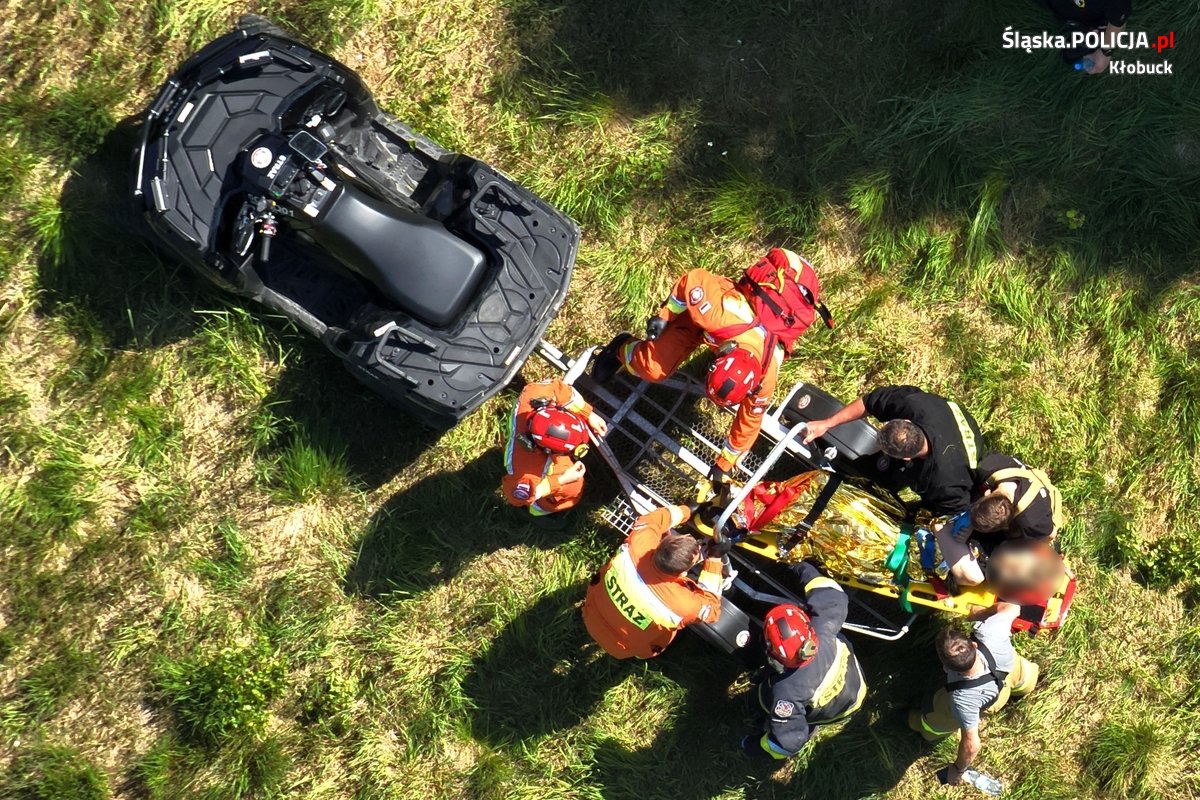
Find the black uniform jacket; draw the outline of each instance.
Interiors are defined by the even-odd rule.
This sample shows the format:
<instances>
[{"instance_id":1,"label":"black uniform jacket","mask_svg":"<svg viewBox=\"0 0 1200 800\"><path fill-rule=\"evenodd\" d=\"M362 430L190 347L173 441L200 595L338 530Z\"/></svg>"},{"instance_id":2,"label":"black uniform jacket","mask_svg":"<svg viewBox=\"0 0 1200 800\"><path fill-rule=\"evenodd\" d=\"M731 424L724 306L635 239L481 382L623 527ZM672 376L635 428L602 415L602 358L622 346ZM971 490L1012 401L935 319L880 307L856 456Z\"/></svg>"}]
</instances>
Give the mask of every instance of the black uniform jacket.
<instances>
[{"instance_id":1,"label":"black uniform jacket","mask_svg":"<svg viewBox=\"0 0 1200 800\"><path fill-rule=\"evenodd\" d=\"M806 602L818 643L816 656L806 666L769 677L759 688L759 700L768 715L767 731L763 747L778 758L797 753L810 737L813 725L835 721L850 715L860 707L866 692L865 680L850 643L840 631L847 617L848 601L843 589L830 578L824 576L812 565L805 562L793 568L805 587Z\"/></svg>"},{"instance_id":2,"label":"black uniform jacket","mask_svg":"<svg viewBox=\"0 0 1200 800\"><path fill-rule=\"evenodd\" d=\"M946 399L911 386L885 386L877 389L863 397L865 409L872 416L883 421L906 419L920 427L929 442L929 452L926 457L914 459L899 472L906 484L921 497L921 505L935 515L950 515L966 509L971 501L971 492L975 485L974 471L986 451L978 425L971 415L958 406L961 417L957 416Z\"/></svg>"},{"instance_id":3,"label":"black uniform jacket","mask_svg":"<svg viewBox=\"0 0 1200 800\"><path fill-rule=\"evenodd\" d=\"M1010 534L1016 538L1045 539L1055 532L1052 505L1048 495L1043 489L1033 499L1024 511L1014 516L1010 524ZM998 482L991 478L1001 470L1026 467L1021 461L1013 457L993 452L981 459L977 473L977 487L972 500L982 497L984 489L994 489ZM992 533L977 533L973 535L988 551L1008 537L1004 531ZM1020 498L1031 488L1029 479L1018 478L1014 482L1016 486L1015 497Z\"/></svg>"}]
</instances>

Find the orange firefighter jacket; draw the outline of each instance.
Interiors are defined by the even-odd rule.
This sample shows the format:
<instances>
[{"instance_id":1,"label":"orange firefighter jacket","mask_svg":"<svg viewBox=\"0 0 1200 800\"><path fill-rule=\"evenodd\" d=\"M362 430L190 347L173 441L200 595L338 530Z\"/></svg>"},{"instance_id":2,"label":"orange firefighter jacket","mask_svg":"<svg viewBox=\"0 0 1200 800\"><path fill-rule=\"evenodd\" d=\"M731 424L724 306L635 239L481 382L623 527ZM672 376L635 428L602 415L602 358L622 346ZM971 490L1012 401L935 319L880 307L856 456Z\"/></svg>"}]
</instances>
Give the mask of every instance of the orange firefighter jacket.
<instances>
[{"instance_id":1,"label":"orange firefighter jacket","mask_svg":"<svg viewBox=\"0 0 1200 800\"><path fill-rule=\"evenodd\" d=\"M580 480L565 484L561 482L562 475L572 466L573 461L569 455L549 454L540 449L530 449L519 442L518 437L526 431L534 400L543 397L552 398L555 403L586 418L592 413L592 408L573 387L556 379L548 381L528 384L521 393L511 415L504 459L506 474L502 479L502 487L506 500L514 506L529 508L531 514L539 516L566 510L577 504L582 494L584 481Z\"/></svg>"},{"instance_id":2,"label":"orange firefighter jacket","mask_svg":"<svg viewBox=\"0 0 1200 800\"><path fill-rule=\"evenodd\" d=\"M582 609L584 623L589 633L607 653L617 658L651 658L661 653L683 627L696 622L715 622L720 616L721 559L707 559L703 566L699 583L687 577L663 572L654 563L654 553L673 525L682 524L691 515L686 506L672 506L658 509L639 518L619 551L591 582Z\"/></svg>"},{"instance_id":3,"label":"orange firefighter jacket","mask_svg":"<svg viewBox=\"0 0 1200 800\"><path fill-rule=\"evenodd\" d=\"M766 361L760 390L750 395L742 402L718 460L718 466L728 470L757 439L762 423L762 416L767 409L776 386L779 368L784 359L784 350L778 343L769 358L764 358L764 350L767 345L767 330L757 324L731 339L718 339L711 332L746 324L757 319L748 300L733 280L698 268L685 273L675 284L665 305L658 315L672 322L682 318L703 332L703 342L716 351L726 341L732 341L751 352L760 362Z\"/></svg>"}]
</instances>

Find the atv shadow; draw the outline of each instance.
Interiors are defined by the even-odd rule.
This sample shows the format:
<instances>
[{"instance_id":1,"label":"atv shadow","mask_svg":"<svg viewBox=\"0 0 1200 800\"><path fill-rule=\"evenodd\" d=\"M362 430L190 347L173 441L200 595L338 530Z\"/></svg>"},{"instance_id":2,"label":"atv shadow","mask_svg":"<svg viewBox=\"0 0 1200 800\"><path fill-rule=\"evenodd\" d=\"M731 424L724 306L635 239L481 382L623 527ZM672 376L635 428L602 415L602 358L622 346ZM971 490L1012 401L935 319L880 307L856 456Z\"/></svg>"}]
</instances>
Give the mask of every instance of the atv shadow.
<instances>
[{"instance_id":1,"label":"atv shadow","mask_svg":"<svg viewBox=\"0 0 1200 800\"><path fill-rule=\"evenodd\" d=\"M60 226L57 237L47 237L39 266L39 312L73 317L84 312L87 325L108 349L148 349L160 347L193 335L199 324L196 308L211 308L216 294L195 279L181 260L158 248L131 197L129 171L141 121L139 117L126 117L111 131L92 155L75 165L62 190L58 209Z\"/></svg>"},{"instance_id":2,"label":"atv shadow","mask_svg":"<svg viewBox=\"0 0 1200 800\"><path fill-rule=\"evenodd\" d=\"M545 595L507 625L484 655L472 665L462 686L473 710L470 722L474 738L515 755L549 737L575 741L589 723L616 713L628 729L640 729L621 687L632 680L659 695L645 715L657 722L658 735L634 748L600 733L588 766L588 779L609 800L702 800L740 788L747 798L807 797L846 800L889 789L928 748L903 723L903 710L918 700L925 678L939 672L927 636L891 644L856 638L854 642L871 690L863 709L847 725L822 732L802 755L777 771L767 764L750 761L738 748L741 737L759 730L751 690L740 676L741 666L684 631L662 657L648 662L609 659L589 638L578 612L587 586L583 582ZM478 795L493 796L497 788L483 785L488 775L476 774Z\"/></svg>"},{"instance_id":3,"label":"atv shadow","mask_svg":"<svg viewBox=\"0 0 1200 800\"><path fill-rule=\"evenodd\" d=\"M550 549L579 536L590 527L590 512L613 497L617 483L607 475L598 453L587 457L587 488L580 505L566 513L538 521L525 510L510 506L502 499L498 486L504 470L502 450L493 448L456 470L447 470L444 464L432 464L429 473L393 496L372 515L357 546L357 555L345 577L345 591L350 594L385 600L392 591L417 592L429 589L455 577L465 563L481 554L519 545Z\"/></svg>"},{"instance_id":4,"label":"atv shadow","mask_svg":"<svg viewBox=\"0 0 1200 800\"><path fill-rule=\"evenodd\" d=\"M1085 272L1122 268L1121 259L1154 264L1137 274L1155 294L1191 267L1200 228L1186 205L1200 176L1200 140L1183 130L1161 136L1159 113L1180 107L1181 86L1158 80L1133 88L1119 78L1080 80L1053 50L1025 53L1002 47L1005 26L1025 31L1057 30L1057 23L1040 3L847 3L834 0L780 0L762 3L731 3L726 0L618 0L603 4L578 0L530 0L507 17L522 58L506 89L518 91L528 80L553 89L542 93L567 109L613 108L617 119L663 111L694 111L697 124L678 147L677 178L711 190L716 224L730 221L729 205L758 206L773 242L811 237L821 205L831 200L853 206L879 241L899 238L911 223L937 219L987 224L981 202L989 186L1001 186L989 248L1051 243L1077 256ZM1134 10L1138 29L1196 25L1179 10L1164 6ZM918 284L927 279L928 248L916 248L901 279ZM1127 104L1148 112L1115 125L1106 109ZM807 212L777 214L779 204L799 203ZM1078 187L1069 195L1054 190L1065 186Z\"/></svg>"},{"instance_id":5,"label":"atv shadow","mask_svg":"<svg viewBox=\"0 0 1200 800\"><path fill-rule=\"evenodd\" d=\"M354 479L366 490L372 491L389 482L405 467L417 461L423 453L436 445L445 432L424 426L356 380L337 358L316 341L297 333L301 340L295 344L287 366L260 405L281 420L293 435L299 434L331 453L337 453L343 458ZM281 437L265 449L266 456L289 440Z\"/></svg>"}]
</instances>

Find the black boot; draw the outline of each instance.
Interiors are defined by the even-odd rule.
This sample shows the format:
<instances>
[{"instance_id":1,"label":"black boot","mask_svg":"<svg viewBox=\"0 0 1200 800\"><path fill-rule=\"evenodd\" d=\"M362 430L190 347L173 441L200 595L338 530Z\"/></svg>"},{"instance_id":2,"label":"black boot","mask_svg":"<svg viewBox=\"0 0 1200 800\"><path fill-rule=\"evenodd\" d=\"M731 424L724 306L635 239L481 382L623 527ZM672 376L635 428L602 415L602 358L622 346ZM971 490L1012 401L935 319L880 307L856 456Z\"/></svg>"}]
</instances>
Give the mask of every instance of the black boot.
<instances>
[{"instance_id":1,"label":"black boot","mask_svg":"<svg viewBox=\"0 0 1200 800\"><path fill-rule=\"evenodd\" d=\"M591 378L599 384L604 384L611 380L622 367L622 362L618 355L619 349L633 338L632 334L625 332L620 332L600 352L593 361L591 372Z\"/></svg>"}]
</instances>

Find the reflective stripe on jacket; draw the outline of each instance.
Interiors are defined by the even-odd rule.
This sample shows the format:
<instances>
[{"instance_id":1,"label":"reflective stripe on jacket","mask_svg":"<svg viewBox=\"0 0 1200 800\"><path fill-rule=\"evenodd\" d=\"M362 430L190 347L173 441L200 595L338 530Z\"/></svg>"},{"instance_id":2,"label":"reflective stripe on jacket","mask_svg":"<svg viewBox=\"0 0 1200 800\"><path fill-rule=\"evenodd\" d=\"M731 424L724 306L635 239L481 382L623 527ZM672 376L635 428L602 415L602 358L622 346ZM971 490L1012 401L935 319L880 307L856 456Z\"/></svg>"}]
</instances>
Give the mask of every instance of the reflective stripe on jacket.
<instances>
[{"instance_id":1,"label":"reflective stripe on jacket","mask_svg":"<svg viewBox=\"0 0 1200 800\"><path fill-rule=\"evenodd\" d=\"M611 655L618 658L648 658L658 655L673 639L679 629L695 622L715 622L720 616L720 597L689 578L665 573L654 564L654 552L673 525L682 523L689 516L687 506L675 506L656 510L639 518L627 539L618 552L591 581L582 609L584 623L591 636Z\"/></svg>"}]
</instances>

